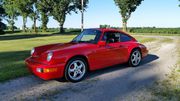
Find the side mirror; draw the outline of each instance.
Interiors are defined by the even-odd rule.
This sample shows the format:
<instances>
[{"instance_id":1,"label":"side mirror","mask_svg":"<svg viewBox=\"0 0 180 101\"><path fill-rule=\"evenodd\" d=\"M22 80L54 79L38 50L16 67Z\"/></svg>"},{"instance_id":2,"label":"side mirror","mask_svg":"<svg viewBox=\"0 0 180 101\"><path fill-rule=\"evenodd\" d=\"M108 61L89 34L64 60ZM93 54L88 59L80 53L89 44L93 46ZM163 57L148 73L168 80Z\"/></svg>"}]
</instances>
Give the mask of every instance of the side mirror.
<instances>
[{"instance_id":1,"label":"side mirror","mask_svg":"<svg viewBox=\"0 0 180 101\"><path fill-rule=\"evenodd\" d=\"M105 46L106 44L106 42L104 41L99 41L98 44L100 46Z\"/></svg>"}]
</instances>

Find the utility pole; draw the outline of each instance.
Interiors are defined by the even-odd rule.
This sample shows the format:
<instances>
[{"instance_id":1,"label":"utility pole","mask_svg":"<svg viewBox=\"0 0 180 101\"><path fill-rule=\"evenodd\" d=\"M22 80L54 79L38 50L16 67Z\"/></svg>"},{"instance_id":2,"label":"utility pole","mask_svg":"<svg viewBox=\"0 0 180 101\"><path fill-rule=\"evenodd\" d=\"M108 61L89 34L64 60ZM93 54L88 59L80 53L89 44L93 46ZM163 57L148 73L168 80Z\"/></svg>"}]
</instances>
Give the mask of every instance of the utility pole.
<instances>
[{"instance_id":1,"label":"utility pole","mask_svg":"<svg viewBox=\"0 0 180 101\"><path fill-rule=\"evenodd\" d=\"M85 30L84 29L84 0L81 0L81 31Z\"/></svg>"}]
</instances>

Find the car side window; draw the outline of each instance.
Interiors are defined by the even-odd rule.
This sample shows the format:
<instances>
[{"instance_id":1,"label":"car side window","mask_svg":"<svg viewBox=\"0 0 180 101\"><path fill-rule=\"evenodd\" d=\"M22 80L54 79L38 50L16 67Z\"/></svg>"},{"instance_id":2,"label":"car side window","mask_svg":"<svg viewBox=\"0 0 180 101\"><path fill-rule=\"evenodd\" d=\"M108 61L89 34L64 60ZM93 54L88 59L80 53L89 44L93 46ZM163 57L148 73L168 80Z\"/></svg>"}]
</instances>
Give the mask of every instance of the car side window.
<instances>
[{"instance_id":1,"label":"car side window","mask_svg":"<svg viewBox=\"0 0 180 101\"><path fill-rule=\"evenodd\" d=\"M114 32L105 32L103 37L102 40L107 42L108 43L115 43L120 42L120 33Z\"/></svg>"},{"instance_id":2,"label":"car side window","mask_svg":"<svg viewBox=\"0 0 180 101\"><path fill-rule=\"evenodd\" d=\"M121 36L120 41L123 42L127 42L132 40L132 38L127 35L123 34L121 34Z\"/></svg>"}]
</instances>

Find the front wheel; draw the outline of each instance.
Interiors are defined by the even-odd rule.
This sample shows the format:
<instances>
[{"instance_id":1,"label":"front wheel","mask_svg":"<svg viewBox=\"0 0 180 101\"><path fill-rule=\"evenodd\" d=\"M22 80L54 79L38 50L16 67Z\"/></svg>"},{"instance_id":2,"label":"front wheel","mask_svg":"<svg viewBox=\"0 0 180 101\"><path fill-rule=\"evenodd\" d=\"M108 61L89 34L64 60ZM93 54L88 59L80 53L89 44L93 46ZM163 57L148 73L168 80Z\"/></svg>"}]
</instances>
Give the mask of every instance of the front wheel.
<instances>
[{"instance_id":1,"label":"front wheel","mask_svg":"<svg viewBox=\"0 0 180 101\"><path fill-rule=\"evenodd\" d=\"M80 58L74 58L72 59L67 63L65 71L65 76L66 80L70 81L71 82L78 82L84 79L86 75L87 71L87 64L85 60Z\"/></svg>"},{"instance_id":2,"label":"front wheel","mask_svg":"<svg viewBox=\"0 0 180 101\"><path fill-rule=\"evenodd\" d=\"M142 58L141 53L139 49L134 49L136 50L133 50L130 56L129 61L129 65L133 67L137 67L140 63Z\"/></svg>"}]
</instances>

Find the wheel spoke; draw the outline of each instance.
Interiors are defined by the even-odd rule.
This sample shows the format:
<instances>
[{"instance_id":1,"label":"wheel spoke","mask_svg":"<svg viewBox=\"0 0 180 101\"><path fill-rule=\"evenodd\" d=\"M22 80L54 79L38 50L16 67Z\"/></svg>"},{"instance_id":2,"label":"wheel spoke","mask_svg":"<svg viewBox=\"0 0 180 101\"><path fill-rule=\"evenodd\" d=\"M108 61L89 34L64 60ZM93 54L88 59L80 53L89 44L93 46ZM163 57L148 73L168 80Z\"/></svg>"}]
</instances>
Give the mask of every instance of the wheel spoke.
<instances>
[{"instance_id":1,"label":"wheel spoke","mask_svg":"<svg viewBox=\"0 0 180 101\"><path fill-rule=\"evenodd\" d=\"M75 72L74 71L73 78L76 78L77 77L77 73Z\"/></svg>"},{"instance_id":2,"label":"wheel spoke","mask_svg":"<svg viewBox=\"0 0 180 101\"><path fill-rule=\"evenodd\" d=\"M75 68L71 69L69 69L70 72L74 72L75 70Z\"/></svg>"},{"instance_id":3,"label":"wheel spoke","mask_svg":"<svg viewBox=\"0 0 180 101\"><path fill-rule=\"evenodd\" d=\"M136 57L135 53L131 56Z\"/></svg>"},{"instance_id":4,"label":"wheel spoke","mask_svg":"<svg viewBox=\"0 0 180 101\"><path fill-rule=\"evenodd\" d=\"M81 76L82 72L80 69L78 72Z\"/></svg>"},{"instance_id":5,"label":"wheel spoke","mask_svg":"<svg viewBox=\"0 0 180 101\"><path fill-rule=\"evenodd\" d=\"M73 64L76 69L78 66L76 61L74 64Z\"/></svg>"},{"instance_id":6,"label":"wheel spoke","mask_svg":"<svg viewBox=\"0 0 180 101\"><path fill-rule=\"evenodd\" d=\"M81 63L77 68L77 69L81 69L83 66Z\"/></svg>"},{"instance_id":7,"label":"wheel spoke","mask_svg":"<svg viewBox=\"0 0 180 101\"><path fill-rule=\"evenodd\" d=\"M136 61L134 60L137 58L133 57L132 61Z\"/></svg>"},{"instance_id":8,"label":"wheel spoke","mask_svg":"<svg viewBox=\"0 0 180 101\"><path fill-rule=\"evenodd\" d=\"M138 63L138 59L136 57L135 64L136 66Z\"/></svg>"}]
</instances>

